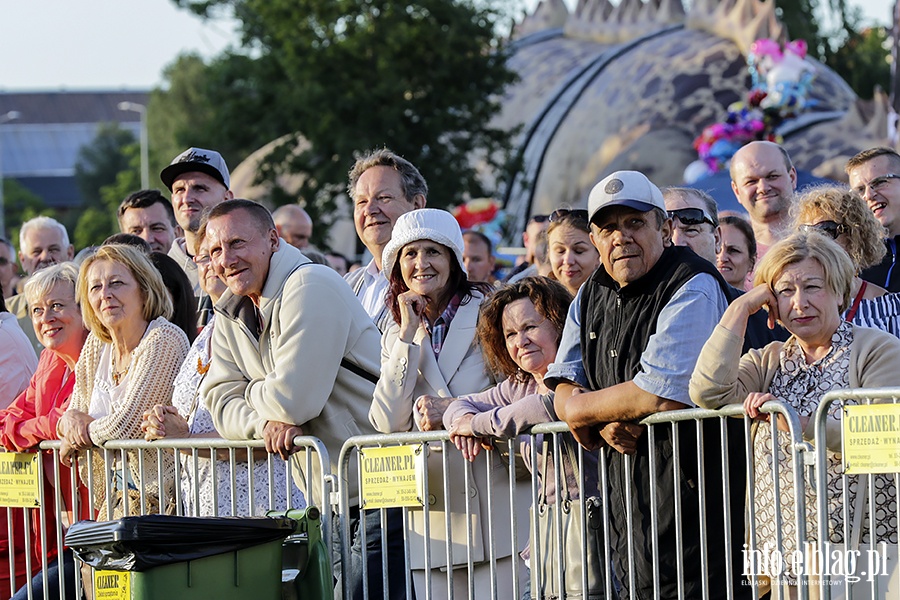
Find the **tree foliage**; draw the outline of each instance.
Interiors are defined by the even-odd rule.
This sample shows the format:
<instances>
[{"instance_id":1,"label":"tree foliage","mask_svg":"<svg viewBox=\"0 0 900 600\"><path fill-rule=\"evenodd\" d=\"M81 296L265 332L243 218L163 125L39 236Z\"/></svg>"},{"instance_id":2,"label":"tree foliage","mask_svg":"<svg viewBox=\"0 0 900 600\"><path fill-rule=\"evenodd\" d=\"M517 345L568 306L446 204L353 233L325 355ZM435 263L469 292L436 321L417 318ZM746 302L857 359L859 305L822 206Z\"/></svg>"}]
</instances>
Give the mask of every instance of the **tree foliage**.
<instances>
[{"instance_id":1,"label":"tree foliage","mask_svg":"<svg viewBox=\"0 0 900 600\"><path fill-rule=\"evenodd\" d=\"M22 223L37 216L42 215L57 217L56 211L47 207L43 199L29 190L13 178L4 178L2 182L3 188L4 212L7 234L7 239L11 241L15 247L19 248L19 232ZM4 235L0 231L0 236Z\"/></svg>"},{"instance_id":2,"label":"tree foliage","mask_svg":"<svg viewBox=\"0 0 900 600\"><path fill-rule=\"evenodd\" d=\"M105 238L118 231L116 211L120 202L131 192L140 188L140 147L133 134L114 123L100 125L95 140L80 149L75 169L76 182L84 199L84 208L73 225L69 223L73 243L79 248L100 244Z\"/></svg>"},{"instance_id":3,"label":"tree foliage","mask_svg":"<svg viewBox=\"0 0 900 600\"><path fill-rule=\"evenodd\" d=\"M861 98L871 98L876 85L888 90L890 82L889 52L885 46L886 34L885 29L864 27L861 9L849 7L846 0L777 0L777 5L780 18L786 24L791 39L803 39L807 41L810 55L821 61L843 77Z\"/></svg>"},{"instance_id":4,"label":"tree foliage","mask_svg":"<svg viewBox=\"0 0 900 600\"><path fill-rule=\"evenodd\" d=\"M152 113L167 109L172 130L180 148L203 143L222 151L230 165L242 160L248 152L286 134L301 133L312 145L303 152L293 135L261 165L262 178L272 181L282 172L305 174L300 193L318 227L330 221L335 196L346 187L346 175L356 153L386 145L418 165L430 184L429 204L440 206L488 194L472 165L472 155L487 156L488 166L499 172L509 156L510 133L489 127L490 120L499 110L499 97L515 75L505 67L505 55L494 25L505 15L480 0L421 0L402 2L390 0L179 0L179 4L204 15L228 5L241 22L244 49L228 51L208 64L201 77L180 79L199 59L182 57L168 72L169 89L153 94ZM274 201L286 201L289 197L276 191ZM191 98L186 90L192 85L199 95Z\"/></svg>"}]
</instances>

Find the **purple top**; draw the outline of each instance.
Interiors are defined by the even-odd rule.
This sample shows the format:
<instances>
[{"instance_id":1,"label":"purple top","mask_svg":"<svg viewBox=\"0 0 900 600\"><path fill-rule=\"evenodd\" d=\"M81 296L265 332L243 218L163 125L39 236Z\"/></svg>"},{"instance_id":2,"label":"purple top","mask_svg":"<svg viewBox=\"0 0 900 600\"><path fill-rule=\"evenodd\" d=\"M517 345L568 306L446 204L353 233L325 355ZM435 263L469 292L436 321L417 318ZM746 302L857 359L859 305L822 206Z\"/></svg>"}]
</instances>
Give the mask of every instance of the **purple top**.
<instances>
[{"instance_id":1,"label":"purple top","mask_svg":"<svg viewBox=\"0 0 900 600\"><path fill-rule=\"evenodd\" d=\"M450 404L443 416L444 427L448 429L456 418L465 414L475 414L472 423L473 433L478 436L504 438L510 438L526 433L533 425L557 421L556 415L549 412L533 378L524 383L508 378L499 384L480 393L462 396ZM540 446L538 473L544 485L544 494L550 504L555 502L555 486L556 478L552 455L545 457L543 433L534 438ZM589 495L598 494L597 454L585 451L584 456L585 485ZM570 466L565 468L569 498L578 499L578 482ZM524 435L521 440L520 451L529 470L534 472L530 460L530 448L531 436ZM575 441L567 434L561 441L574 445L572 455L577 461L577 452L574 448ZM553 443L549 438L547 444Z\"/></svg>"}]
</instances>

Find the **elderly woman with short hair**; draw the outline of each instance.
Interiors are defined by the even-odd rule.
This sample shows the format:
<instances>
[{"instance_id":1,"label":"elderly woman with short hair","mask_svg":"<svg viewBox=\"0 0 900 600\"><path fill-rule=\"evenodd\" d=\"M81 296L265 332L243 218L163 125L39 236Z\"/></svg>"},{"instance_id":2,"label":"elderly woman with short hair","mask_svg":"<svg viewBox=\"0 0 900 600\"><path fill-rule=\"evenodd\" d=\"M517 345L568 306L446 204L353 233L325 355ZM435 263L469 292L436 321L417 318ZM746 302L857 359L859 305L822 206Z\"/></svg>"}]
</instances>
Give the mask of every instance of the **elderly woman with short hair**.
<instances>
[{"instance_id":1,"label":"elderly woman with short hair","mask_svg":"<svg viewBox=\"0 0 900 600\"><path fill-rule=\"evenodd\" d=\"M774 500L772 469L773 443L768 416L758 411L766 401L779 399L797 411L806 441L813 441L815 425L812 418L823 394L836 389L900 386L897 358L900 354L900 340L879 330L852 325L841 318L842 311L848 306L855 267L845 251L832 240L816 232L798 232L771 247L756 269L754 288L731 303L699 356L690 384L690 397L700 407L711 408L743 403L748 416L758 421L753 428L757 538L755 547L762 548L766 542L775 549L778 502ZM835 407L827 421L829 542L843 542L844 520L841 487L841 430ZM897 510L890 507L897 497L892 477L875 476L875 484L883 492L872 509L877 527L873 537L867 529L859 532L864 543L886 540L897 549ZM768 309L770 321L778 320L792 335L786 342L773 342L763 348L740 355L748 317L762 308ZM781 436L779 447L781 520L787 523L795 522L791 454L787 437ZM807 487L807 535L814 538L817 512L812 487ZM793 536L784 535L784 555L795 550ZM852 485L847 502L854 507L857 488ZM788 581L796 581L797 574L788 570Z\"/></svg>"},{"instance_id":2,"label":"elderly woman with short hair","mask_svg":"<svg viewBox=\"0 0 900 600\"><path fill-rule=\"evenodd\" d=\"M159 273L142 252L126 245L110 245L101 247L81 265L76 292L85 323L91 330L76 366L76 382L69 408L58 423L57 430L62 442L62 457L67 463L75 453L113 440L142 438L141 423L143 413L155 404L171 404L172 385L190 346L183 331L167 320L173 311L171 299ZM140 497L138 490L142 484L136 454L129 462L131 476L129 481L116 481L117 494L112 498L116 517L124 510L120 504ZM171 490L158 490L156 453L148 453L145 458L145 471L155 475L142 482L151 502L160 501L159 511L165 510ZM164 477L167 487L173 484L174 464L172 455L164 453ZM95 484L105 480L101 453L94 453ZM103 491L101 486L96 487L95 498ZM131 511L145 507L133 506ZM107 515L101 510L100 519Z\"/></svg>"},{"instance_id":3,"label":"elderly woman with short hair","mask_svg":"<svg viewBox=\"0 0 900 600\"><path fill-rule=\"evenodd\" d=\"M9 452L23 452L33 450L43 441L56 439L56 425L68 405L75 381L74 371L88 332L84 327L75 292L78 270L72 262L66 262L50 266L35 273L25 284L24 293L37 339L44 347L37 368L27 388L4 410L0 411L0 443ZM69 523L77 519L71 514L73 498L68 468L61 468L58 493L65 506L57 510L56 503L53 456L50 452L42 455L46 504L33 515L32 567L41 569L42 555L47 555L48 565L47 577L49 597L59 597L59 549L52 540L45 549L41 544L39 511L43 510L47 532L56 530L56 514L67 513ZM75 598L74 561L70 551L63 552L67 584L66 598ZM43 576L39 572L32 581L32 596L43 597ZM22 529L16 528L16 553L24 552L24 540L20 536ZM22 600L28 596L28 587L24 586L13 596L13 600ZM0 589L8 590L8 571L0 574ZM17 563L16 577L25 576L23 553L21 569ZM81 518L91 518L85 512Z\"/></svg>"}]
</instances>

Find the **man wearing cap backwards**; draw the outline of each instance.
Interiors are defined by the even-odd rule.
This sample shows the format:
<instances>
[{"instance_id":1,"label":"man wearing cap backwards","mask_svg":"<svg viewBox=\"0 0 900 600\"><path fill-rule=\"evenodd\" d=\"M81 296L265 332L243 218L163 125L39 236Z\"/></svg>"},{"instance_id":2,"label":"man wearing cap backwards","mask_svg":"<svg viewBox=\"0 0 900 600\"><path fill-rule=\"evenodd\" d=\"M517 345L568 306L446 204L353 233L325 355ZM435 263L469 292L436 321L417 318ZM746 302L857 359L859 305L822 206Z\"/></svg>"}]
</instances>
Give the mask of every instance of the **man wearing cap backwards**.
<instances>
[{"instance_id":1,"label":"man wearing cap backwards","mask_svg":"<svg viewBox=\"0 0 900 600\"><path fill-rule=\"evenodd\" d=\"M636 421L651 414L692 406L687 388L698 354L727 306L724 282L714 266L687 248L671 245L672 227L660 190L639 172L619 170L593 187L588 201L592 242L600 253L601 265L580 289L570 309L557 357L543 381L555 391L555 409L581 444L590 449L607 447L609 492L609 527L613 564L624 597L651 598L657 588L662 599L679 597L679 561L684 574L684 598L699 598L705 585L711 598L725 598L729 586L737 597L749 597L749 589L741 585L744 498L739 489L730 492L733 545L731 555L734 578L730 585L726 582L721 463L716 421L704 429L706 494L706 561L701 560L696 428L693 423L678 426L680 462L674 465L672 427L657 427L652 448L645 430ZM653 544L659 552L659 581L654 582ZM681 499L680 522L675 523L675 496ZM731 468L731 480L740 479L742 463ZM681 549L676 545L676 525L681 527ZM651 496L658 502L655 512L651 511ZM631 465L626 469L625 455L631 455ZM629 548L634 568L629 569ZM651 537L655 525L658 538Z\"/></svg>"},{"instance_id":2,"label":"man wearing cap backwards","mask_svg":"<svg viewBox=\"0 0 900 600\"><path fill-rule=\"evenodd\" d=\"M216 306L217 315L210 368L199 393L210 410L217 432L230 439L264 439L268 451L286 458L299 449L292 442L297 435L308 435L320 438L328 450L332 472L338 473L341 447L350 436L376 433L367 418L380 368L380 334L345 282L330 267L314 264L297 249L280 239L268 209L250 200L227 200L206 213L198 231L204 230L214 271L229 287ZM362 555L359 549L359 503L356 473L351 473L347 483L351 506L352 547L350 564L342 564L355 598L362 597ZM381 597L381 552L371 551L367 553L370 597ZM368 546L380 549L380 519L377 510L365 523ZM311 488L313 503L324 507L328 499L319 498L321 475L314 466L309 488L299 481L304 492ZM401 571L390 587L396 591L404 590L401 559ZM305 461L297 461L295 475L304 478ZM397 536L402 554L402 534Z\"/></svg>"},{"instance_id":3,"label":"man wearing cap backwards","mask_svg":"<svg viewBox=\"0 0 900 600\"><path fill-rule=\"evenodd\" d=\"M401 215L413 210L425 207L428 189L425 179L414 165L386 148L368 152L358 158L349 173L348 193L353 201L354 219L357 234L373 257L366 266L349 273L345 277L367 312L382 332L394 322L385 304L385 299L388 288L387 276L381 270L382 254L391 237L395 222Z\"/></svg>"},{"instance_id":4,"label":"man wearing cap backwards","mask_svg":"<svg viewBox=\"0 0 900 600\"><path fill-rule=\"evenodd\" d=\"M172 194L171 199L176 221L184 233L184 237L176 239L168 253L184 270L193 286L195 294L199 297L202 293L199 286L197 265L193 261L193 255L196 249L196 236L203 211L233 197L230 187L230 175L223 157L216 151L193 147L186 150L173 159L171 163L161 171L160 178Z\"/></svg>"}]
</instances>

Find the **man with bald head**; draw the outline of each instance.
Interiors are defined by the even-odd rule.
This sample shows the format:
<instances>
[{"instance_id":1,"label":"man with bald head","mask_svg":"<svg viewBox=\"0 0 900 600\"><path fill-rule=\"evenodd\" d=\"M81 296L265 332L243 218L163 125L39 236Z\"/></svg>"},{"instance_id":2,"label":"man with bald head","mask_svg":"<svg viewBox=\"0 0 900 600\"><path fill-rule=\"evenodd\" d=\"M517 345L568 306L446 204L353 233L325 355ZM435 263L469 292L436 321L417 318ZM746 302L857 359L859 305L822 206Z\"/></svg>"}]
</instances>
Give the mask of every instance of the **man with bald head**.
<instances>
[{"instance_id":1,"label":"man with bald head","mask_svg":"<svg viewBox=\"0 0 900 600\"><path fill-rule=\"evenodd\" d=\"M744 146L736 152L731 161L730 172L733 191L738 201L749 214L752 227L756 238L758 250L758 259L762 258L770 246L781 239L790 229L790 218L789 213L797 183L797 173L786 150L780 145L766 141L754 141Z\"/></svg>"},{"instance_id":2,"label":"man with bald head","mask_svg":"<svg viewBox=\"0 0 900 600\"><path fill-rule=\"evenodd\" d=\"M272 214L279 236L289 244L302 251L309 246L313 228L313 223L311 217L303 208L296 204L288 204L277 208Z\"/></svg>"}]
</instances>

